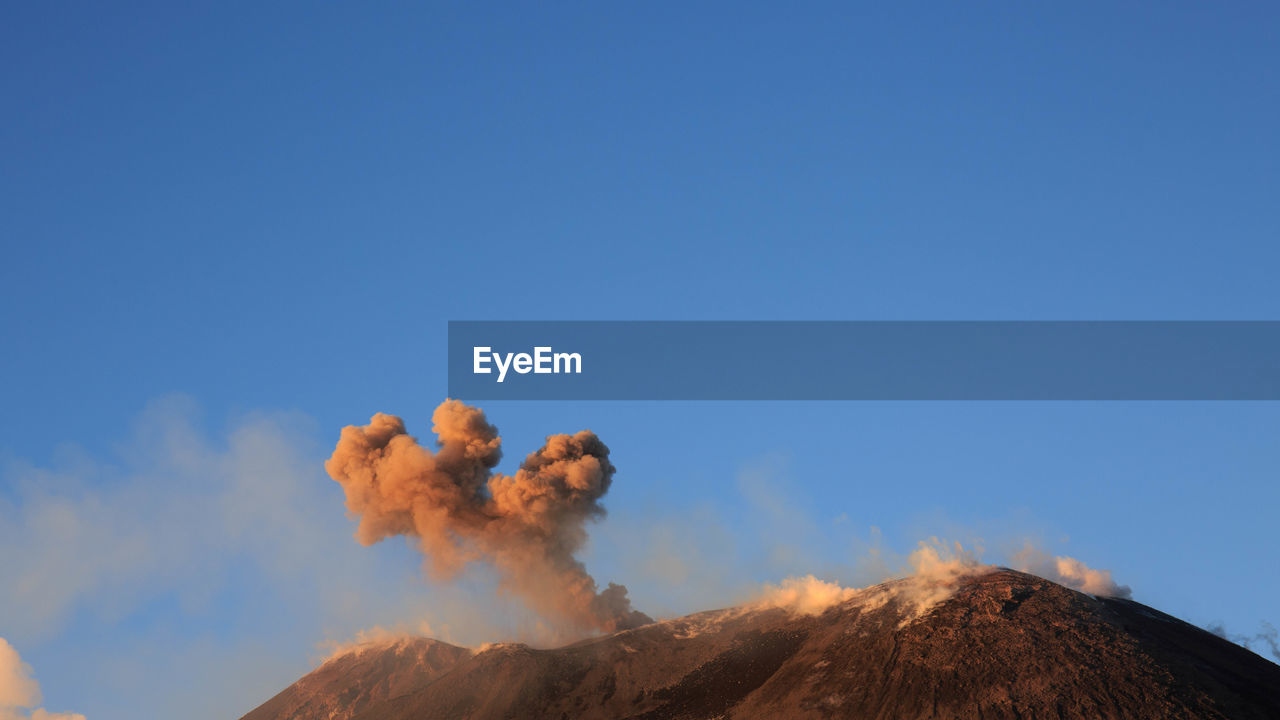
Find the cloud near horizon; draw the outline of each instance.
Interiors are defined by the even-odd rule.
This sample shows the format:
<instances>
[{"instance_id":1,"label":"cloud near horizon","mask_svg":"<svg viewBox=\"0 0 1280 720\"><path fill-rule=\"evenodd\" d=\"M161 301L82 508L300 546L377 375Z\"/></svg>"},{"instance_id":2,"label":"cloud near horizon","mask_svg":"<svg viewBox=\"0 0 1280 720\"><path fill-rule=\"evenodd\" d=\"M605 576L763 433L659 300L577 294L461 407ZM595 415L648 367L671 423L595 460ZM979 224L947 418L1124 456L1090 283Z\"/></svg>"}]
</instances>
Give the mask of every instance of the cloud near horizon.
<instances>
[{"instance_id":1,"label":"cloud near horizon","mask_svg":"<svg viewBox=\"0 0 1280 720\"><path fill-rule=\"evenodd\" d=\"M40 687L33 675L32 668L22 660L17 651L4 637L0 637L0 720L86 720L85 716L77 713L59 712L51 712L39 706L42 702L42 695Z\"/></svg>"}]
</instances>

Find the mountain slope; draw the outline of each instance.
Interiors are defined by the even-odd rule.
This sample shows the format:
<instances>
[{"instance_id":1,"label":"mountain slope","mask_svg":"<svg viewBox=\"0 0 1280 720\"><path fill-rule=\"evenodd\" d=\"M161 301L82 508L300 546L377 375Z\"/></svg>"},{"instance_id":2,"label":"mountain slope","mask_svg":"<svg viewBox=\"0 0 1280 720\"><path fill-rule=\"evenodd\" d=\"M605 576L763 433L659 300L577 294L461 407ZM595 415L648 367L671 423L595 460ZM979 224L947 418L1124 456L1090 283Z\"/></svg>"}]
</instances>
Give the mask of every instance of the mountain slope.
<instances>
[{"instance_id":1,"label":"mountain slope","mask_svg":"<svg viewBox=\"0 0 1280 720\"><path fill-rule=\"evenodd\" d=\"M1023 718L1280 718L1280 666L1198 628L1132 601L1091 597L1027 574L1003 570L962 580L952 595L920 617L914 617L898 581L867 591L818 615L798 616L781 609L734 609L701 613L547 651L510 643L475 652L426 639L404 640L330 660L243 719L411 720L469 718L977 718L988 720Z\"/></svg>"}]
</instances>

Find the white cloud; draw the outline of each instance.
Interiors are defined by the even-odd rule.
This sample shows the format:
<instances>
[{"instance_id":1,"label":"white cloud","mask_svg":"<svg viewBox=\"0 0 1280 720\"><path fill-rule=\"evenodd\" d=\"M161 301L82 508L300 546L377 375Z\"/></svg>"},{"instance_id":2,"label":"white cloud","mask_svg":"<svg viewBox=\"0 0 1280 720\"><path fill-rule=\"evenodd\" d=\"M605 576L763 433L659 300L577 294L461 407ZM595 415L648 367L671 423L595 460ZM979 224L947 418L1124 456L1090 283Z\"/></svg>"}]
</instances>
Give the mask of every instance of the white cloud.
<instances>
[{"instance_id":1,"label":"white cloud","mask_svg":"<svg viewBox=\"0 0 1280 720\"><path fill-rule=\"evenodd\" d=\"M22 661L16 649L4 638L0 636L0 720L86 720L84 715L72 713L50 712L42 708L30 709L41 703L42 697L40 688L32 673L31 667Z\"/></svg>"},{"instance_id":2,"label":"white cloud","mask_svg":"<svg viewBox=\"0 0 1280 720\"><path fill-rule=\"evenodd\" d=\"M1033 574L1085 593L1097 596L1128 598L1132 595L1130 588L1115 582L1109 570L1091 568L1082 561L1066 556L1053 556L1028 544L1012 557L1011 566L1015 569Z\"/></svg>"},{"instance_id":3,"label":"white cloud","mask_svg":"<svg viewBox=\"0 0 1280 720\"><path fill-rule=\"evenodd\" d=\"M0 708L29 707L39 704L41 700L40 688L33 676L30 666L22 661L16 649L4 638L0 636Z\"/></svg>"}]
</instances>

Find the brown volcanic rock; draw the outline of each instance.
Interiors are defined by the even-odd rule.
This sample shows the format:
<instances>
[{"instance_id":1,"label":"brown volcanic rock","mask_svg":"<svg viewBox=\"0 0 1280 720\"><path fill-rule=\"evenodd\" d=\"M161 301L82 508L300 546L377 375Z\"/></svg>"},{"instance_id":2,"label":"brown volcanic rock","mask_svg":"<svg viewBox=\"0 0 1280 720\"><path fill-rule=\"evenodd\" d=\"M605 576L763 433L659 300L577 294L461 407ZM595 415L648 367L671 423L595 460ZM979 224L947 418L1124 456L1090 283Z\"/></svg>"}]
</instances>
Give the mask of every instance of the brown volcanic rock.
<instances>
[{"instance_id":1,"label":"brown volcanic rock","mask_svg":"<svg viewBox=\"0 0 1280 720\"><path fill-rule=\"evenodd\" d=\"M794 616L783 610L734 609L696 614L548 651L510 643L475 652L424 639L404 641L333 659L248 715L243 720L327 719L384 720L486 718L956 718L1011 719L1280 718L1280 666L1196 627L1132 601L1094 598L1030 575L1004 570L963 580L954 594L918 620L904 619L905 607L886 592L902 582L882 586L815 616Z\"/></svg>"},{"instance_id":2,"label":"brown volcanic rock","mask_svg":"<svg viewBox=\"0 0 1280 720\"><path fill-rule=\"evenodd\" d=\"M278 718L325 718L329 720L347 720L361 716L369 706L413 692L427 685L471 654L469 650L426 638L407 638L391 642L365 645L333 658L245 716L243 720L264 720Z\"/></svg>"}]
</instances>

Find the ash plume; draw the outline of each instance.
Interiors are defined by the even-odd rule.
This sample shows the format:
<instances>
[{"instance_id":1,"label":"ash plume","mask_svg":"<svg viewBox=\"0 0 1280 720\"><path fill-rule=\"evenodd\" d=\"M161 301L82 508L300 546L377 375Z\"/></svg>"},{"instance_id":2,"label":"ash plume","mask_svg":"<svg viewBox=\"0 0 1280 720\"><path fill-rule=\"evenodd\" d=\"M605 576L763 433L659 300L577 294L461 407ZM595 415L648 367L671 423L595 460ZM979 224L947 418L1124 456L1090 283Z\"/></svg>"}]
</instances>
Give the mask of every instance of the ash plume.
<instances>
[{"instance_id":1,"label":"ash plume","mask_svg":"<svg viewBox=\"0 0 1280 720\"><path fill-rule=\"evenodd\" d=\"M325 469L345 489L347 510L360 519L355 538L366 546L396 534L415 538L431 575L441 580L454 577L471 562L488 562L498 571L502 588L522 598L533 610L570 629L612 632L652 622L648 616L632 609L625 586L611 583L602 591L575 556L587 538L585 522L605 515L600 500L609 489L614 470L607 446L591 431L549 436L544 446L527 457L513 476L493 472L501 457L501 438L480 409L448 399L435 410L432 419L438 445L434 453L408 434L401 418L377 413L365 427L346 426Z\"/></svg>"}]
</instances>

